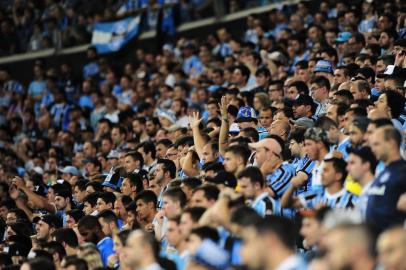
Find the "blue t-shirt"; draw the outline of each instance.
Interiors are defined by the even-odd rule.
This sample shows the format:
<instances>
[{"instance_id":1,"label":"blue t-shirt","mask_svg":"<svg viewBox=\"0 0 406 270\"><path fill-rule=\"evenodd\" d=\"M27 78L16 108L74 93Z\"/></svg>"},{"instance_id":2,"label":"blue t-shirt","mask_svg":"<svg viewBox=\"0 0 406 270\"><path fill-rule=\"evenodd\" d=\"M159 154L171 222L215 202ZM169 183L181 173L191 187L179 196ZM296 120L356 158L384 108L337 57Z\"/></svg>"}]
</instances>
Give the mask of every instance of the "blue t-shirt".
<instances>
[{"instance_id":1,"label":"blue t-shirt","mask_svg":"<svg viewBox=\"0 0 406 270\"><path fill-rule=\"evenodd\" d=\"M383 230L395 224L402 224L406 219L406 213L402 212L397 209L397 203L401 195L406 192L406 161L402 160L398 160L391 163L381 172L373 182L371 187L368 191L368 201L366 213L366 218L367 222L374 226L379 231Z\"/></svg>"},{"instance_id":2,"label":"blue t-shirt","mask_svg":"<svg viewBox=\"0 0 406 270\"><path fill-rule=\"evenodd\" d=\"M97 245L97 249L99 250L102 261L104 266L107 266L108 264L108 258L109 256L114 254L114 243L112 238L110 237L104 237Z\"/></svg>"}]
</instances>

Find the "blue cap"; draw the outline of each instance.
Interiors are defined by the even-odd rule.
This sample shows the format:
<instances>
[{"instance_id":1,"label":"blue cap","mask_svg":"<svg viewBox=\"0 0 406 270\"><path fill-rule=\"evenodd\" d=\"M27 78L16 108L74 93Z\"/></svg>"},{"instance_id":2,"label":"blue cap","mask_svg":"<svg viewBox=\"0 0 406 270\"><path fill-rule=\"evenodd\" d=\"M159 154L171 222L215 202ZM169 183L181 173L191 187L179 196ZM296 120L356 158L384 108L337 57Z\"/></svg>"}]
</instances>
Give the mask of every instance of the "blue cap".
<instances>
[{"instance_id":1,"label":"blue cap","mask_svg":"<svg viewBox=\"0 0 406 270\"><path fill-rule=\"evenodd\" d=\"M240 108L237 115L236 122L240 122L257 121L257 117L255 111L252 107L246 106Z\"/></svg>"},{"instance_id":2,"label":"blue cap","mask_svg":"<svg viewBox=\"0 0 406 270\"><path fill-rule=\"evenodd\" d=\"M318 72L324 72L333 74L334 71L331 62L330 62L326 60L319 60L316 64L314 71L315 73Z\"/></svg>"},{"instance_id":3,"label":"blue cap","mask_svg":"<svg viewBox=\"0 0 406 270\"><path fill-rule=\"evenodd\" d=\"M123 179L120 175L118 170L115 170L112 168L102 184L102 186L109 187L113 189L117 190L121 187L123 180Z\"/></svg>"},{"instance_id":4,"label":"blue cap","mask_svg":"<svg viewBox=\"0 0 406 270\"><path fill-rule=\"evenodd\" d=\"M76 176L80 175L79 174L79 170L76 167L72 166L66 166L62 171L62 173L70 174Z\"/></svg>"},{"instance_id":5,"label":"blue cap","mask_svg":"<svg viewBox=\"0 0 406 270\"><path fill-rule=\"evenodd\" d=\"M334 40L338 43L343 43L347 42L352 35L350 32L341 32L337 35L339 36Z\"/></svg>"},{"instance_id":6,"label":"blue cap","mask_svg":"<svg viewBox=\"0 0 406 270\"><path fill-rule=\"evenodd\" d=\"M217 245L217 244L210 240L204 240L195 253L192 257L193 261L198 264L214 270L223 270L228 268L229 264L229 253Z\"/></svg>"}]
</instances>

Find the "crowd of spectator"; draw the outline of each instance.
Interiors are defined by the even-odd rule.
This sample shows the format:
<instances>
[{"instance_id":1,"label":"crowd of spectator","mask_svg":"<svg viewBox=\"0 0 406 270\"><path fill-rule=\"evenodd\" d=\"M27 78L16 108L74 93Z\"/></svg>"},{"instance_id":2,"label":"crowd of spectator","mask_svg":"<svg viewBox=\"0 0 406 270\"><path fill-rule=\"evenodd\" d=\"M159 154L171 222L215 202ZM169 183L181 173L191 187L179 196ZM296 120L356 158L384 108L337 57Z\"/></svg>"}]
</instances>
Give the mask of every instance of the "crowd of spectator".
<instances>
[{"instance_id":1,"label":"crowd of spectator","mask_svg":"<svg viewBox=\"0 0 406 270\"><path fill-rule=\"evenodd\" d=\"M65 48L90 43L93 27L95 23L117 20L126 16L142 14L142 24L143 30L155 30L159 22L159 17L164 16L163 27L175 27L183 23L215 15L219 16L228 13L232 13L250 7L269 4L270 0L250 0L240 1L234 0L230 1L218 0L194 0L190 1L180 0L64 0L1 0L0 5L0 37L2 41L0 45L0 57L3 56L52 48Z\"/></svg>"},{"instance_id":2,"label":"crowd of spectator","mask_svg":"<svg viewBox=\"0 0 406 270\"><path fill-rule=\"evenodd\" d=\"M26 86L6 67L0 67L0 265L3 269L43 270L162 269L194 270L251 269L400 269L406 269L406 163L405 159L406 111L406 7L403 1L335 1L303 2L286 9L273 9L265 14L252 14L246 18L246 29L240 35L232 35L225 27L208 36L189 39L177 35L176 42L163 44L162 51L151 53L138 48L123 66L98 55L96 48L88 47L86 64L80 67L74 63L60 62L58 66L49 66L44 58L34 61L32 81ZM31 1L14 1L14 5L26 5ZM82 73L78 77L72 72L79 67Z\"/></svg>"}]
</instances>

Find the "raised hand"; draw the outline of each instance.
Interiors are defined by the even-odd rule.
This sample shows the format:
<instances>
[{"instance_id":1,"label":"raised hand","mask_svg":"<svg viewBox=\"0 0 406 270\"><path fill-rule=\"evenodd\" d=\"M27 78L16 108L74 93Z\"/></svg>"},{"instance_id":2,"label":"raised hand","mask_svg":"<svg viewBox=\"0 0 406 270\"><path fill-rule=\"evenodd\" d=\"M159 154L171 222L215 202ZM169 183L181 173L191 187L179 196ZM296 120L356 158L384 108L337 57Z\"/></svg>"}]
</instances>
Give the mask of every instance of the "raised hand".
<instances>
[{"instance_id":1,"label":"raised hand","mask_svg":"<svg viewBox=\"0 0 406 270\"><path fill-rule=\"evenodd\" d=\"M189 124L191 129L193 129L198 128L202 120L202 118L199 118L199 113L197 112L193 112L192 115L189 116Z\"/></svg>"},{"instance_id":2,"label":"raised hand","mask_svg":"<svg viewBox=\"0 0 406 270\"><path fill-rule=\"evenodd\" d=\"M226 97L224 96L222 96L221 101L219 105L222 118L227 118L227 106Z\"/></svg>"}]
</instances>

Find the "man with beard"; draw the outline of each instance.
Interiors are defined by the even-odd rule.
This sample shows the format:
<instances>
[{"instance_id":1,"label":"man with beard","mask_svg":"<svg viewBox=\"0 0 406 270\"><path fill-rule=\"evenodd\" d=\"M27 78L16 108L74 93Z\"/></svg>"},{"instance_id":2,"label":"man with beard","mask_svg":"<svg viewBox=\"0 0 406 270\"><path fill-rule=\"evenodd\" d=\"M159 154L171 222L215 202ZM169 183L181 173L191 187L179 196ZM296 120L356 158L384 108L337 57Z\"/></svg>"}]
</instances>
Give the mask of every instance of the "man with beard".
<instances>
[{"instance_id":1,"label":"man with beard","mask_svg":"<svg viewBox=\"0 0 406 270\"><path fill-rule=\"evenodd\" d=\"M176 174L176 167L173 161L166 159L161 159L157 161L157 165L153 175L154 176L152 180L155 183L160 187L160 192L158 198L158 203L157 207L160 209L163 205L163 195L167 188L170 181L175 178Z\"/></svg>"},{"instance_id":2,"label":"man with beard","mask_svg":"<svg viewBox=\"0 0 406 270\"><path fill-rule=\"evenodd\" d=\"M155 118L148 118L146 121L146 123L145 128L147 133L150 138L154 138L157 132L160 127L160 122L158 118L154 117Z\"/></svg>"},{"instance_id":3,"label":"man with beard","mask_svg":"<svg viewBox=\"0 0 406 270\"><path fill-rule=\"evenodd\" d=\"M134 119L132 123L132 130L135 137L135 138L139 139L140 142L147 141L149 138L146 127L146 119L143 117L138 117Z\"/></svg>"},{"instance_id":4,"label":"man with beard","mask_svg":"<svg viewBox=\"0 0 406 270\"><path fill-rule=\"evenodd\" d=\"M178 98L176 99L174 99L171 106L171 110L172 110L176 117L176 121L175 125L182 127L188 127L189 122L188 118L187 113L188 106L186 101L182 99Z\"/></svg>"},{"instance_id":5,"label":"man with beard","mask_svg":"<svg viewBox=\"0 0 406 270\"><path fill-rule=\"evenodd\" d=\"M114 243L111 237L106 236L103 232L100 224L97 217L93 216L85 216L79 221L78 225L78 229L80 234L85 242L87 242L95 244L100 253L101 258L104 266L108 265L108 257L114 254Z\"/></svg>"}]
</instances>

